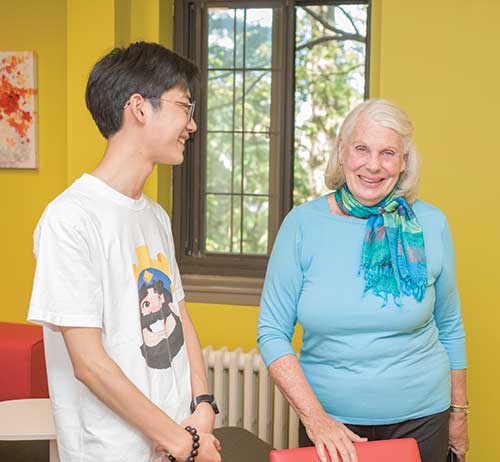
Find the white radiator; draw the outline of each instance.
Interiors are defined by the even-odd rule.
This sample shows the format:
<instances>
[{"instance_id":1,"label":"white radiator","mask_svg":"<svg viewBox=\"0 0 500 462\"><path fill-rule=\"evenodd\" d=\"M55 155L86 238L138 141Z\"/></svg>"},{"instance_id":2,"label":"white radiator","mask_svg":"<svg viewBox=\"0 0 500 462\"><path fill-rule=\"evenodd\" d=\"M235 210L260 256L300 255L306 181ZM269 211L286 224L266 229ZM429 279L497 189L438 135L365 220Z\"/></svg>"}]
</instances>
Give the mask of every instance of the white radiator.
<instances>
[{"instance_id":1,"label":"white radiator","mask_svg":"<svg viewBox=\"0 0 500 462\"><path fill-rule=\"evenodd\" d=\"M220 409L220 413L216 419L216 428L227 426L243 427L278 449L298 447L298 417L279 390L272 381L263 362L259 353L255 350L245 353L240 349L229 351L225 348L215 350L210 346L203 350L210 388L214 393Z\"/></svg>"}]
</instances>

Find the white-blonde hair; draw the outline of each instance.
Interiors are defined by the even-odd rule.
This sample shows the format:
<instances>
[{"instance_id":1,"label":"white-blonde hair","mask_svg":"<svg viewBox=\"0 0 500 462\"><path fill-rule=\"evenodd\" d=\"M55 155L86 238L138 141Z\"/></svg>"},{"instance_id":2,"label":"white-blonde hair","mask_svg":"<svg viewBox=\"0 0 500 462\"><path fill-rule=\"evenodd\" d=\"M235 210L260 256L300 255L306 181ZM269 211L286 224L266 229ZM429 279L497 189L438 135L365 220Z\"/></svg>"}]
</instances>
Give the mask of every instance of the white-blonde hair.
<instances>
[{"instance_id":1,"label":"white-blonde hair","mask_svg":"<svg viewBox=\"0 0 500 462\"><path fill-rule=\"evenodd\" d=\"M413 125L405 111L393 103L382 99L369 99L358 105L349 113L340 127L336 142L328 161L325 173L325 184L330 190L335 190L342 186L346 180L339 157L339 145L349 139L354 128L362 117L378 123L383 127L392 129L401 136L404 145L406 161L406 168L400 175L397 188L396 195L400 197L405 197L411 204L416 200L418 191L420 171L420 161L418 152L412 138L413 132Z\"/></svg>"}]
</instances>

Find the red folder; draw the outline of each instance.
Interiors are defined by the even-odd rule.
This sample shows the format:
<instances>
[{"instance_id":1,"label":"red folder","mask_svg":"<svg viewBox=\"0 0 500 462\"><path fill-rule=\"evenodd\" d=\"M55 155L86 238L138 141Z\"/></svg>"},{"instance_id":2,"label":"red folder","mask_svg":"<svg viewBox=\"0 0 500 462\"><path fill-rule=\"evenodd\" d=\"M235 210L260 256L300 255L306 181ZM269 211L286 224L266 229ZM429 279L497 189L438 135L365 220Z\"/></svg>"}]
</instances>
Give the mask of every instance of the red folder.
<instances>
[{"instance_id":1,"label":"red folder","mask_svg":"<svg viewBox=\"0 0 500 462\"><path fill-rule=\"evenodd\" d=\"M416 440L412 438L384 440L354 443L358 458L358 462L421 462L421 458ZM270 453L270 462L318 462L319 460L315 447L306 447L304 448L298 448L279 450L272 450Z\"/></svg>"}]
</instances>

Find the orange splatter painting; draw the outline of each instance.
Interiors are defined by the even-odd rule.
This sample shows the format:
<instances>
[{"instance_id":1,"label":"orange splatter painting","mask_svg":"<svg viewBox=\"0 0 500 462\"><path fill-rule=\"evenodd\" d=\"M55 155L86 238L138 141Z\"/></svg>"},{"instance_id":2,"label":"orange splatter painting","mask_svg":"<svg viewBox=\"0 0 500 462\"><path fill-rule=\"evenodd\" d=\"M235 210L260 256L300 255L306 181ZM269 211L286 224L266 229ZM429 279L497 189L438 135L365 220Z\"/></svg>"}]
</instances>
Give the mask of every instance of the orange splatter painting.
<instances>
[{"instance_id":1,"label":"orange splatter painting","mask_svg":"<svg viewBox=\"0 0 500 462\"><path fill-rule=\"evenodd\" d=\"M27 51L25 52L0 52L0 168L36 168L37 164L36 145L37 102L36 73L36 67L35 56L33 52Z\"/></svg>"}]
</instances>

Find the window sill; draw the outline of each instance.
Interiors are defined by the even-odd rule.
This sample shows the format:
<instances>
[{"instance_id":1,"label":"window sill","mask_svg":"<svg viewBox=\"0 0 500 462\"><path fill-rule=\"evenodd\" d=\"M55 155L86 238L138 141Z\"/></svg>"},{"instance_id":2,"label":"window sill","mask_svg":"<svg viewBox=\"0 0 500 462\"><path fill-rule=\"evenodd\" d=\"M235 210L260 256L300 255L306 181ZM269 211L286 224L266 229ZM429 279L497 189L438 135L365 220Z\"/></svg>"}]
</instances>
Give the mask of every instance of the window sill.
<instances>
[{"instance_id":1,"label":"window sill","mask_svg":"<svg viewBox=\"0 0 500 462\"><path fill-rule=\"evenodd\" d=\"M259 306L263 283L263 279L259 278L218 276L210 275L204 275L184 274L182 277L184 291L188 302L196 302L220 304L255 306Z\"/></svg>"}]
</instances>

